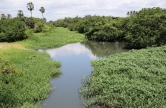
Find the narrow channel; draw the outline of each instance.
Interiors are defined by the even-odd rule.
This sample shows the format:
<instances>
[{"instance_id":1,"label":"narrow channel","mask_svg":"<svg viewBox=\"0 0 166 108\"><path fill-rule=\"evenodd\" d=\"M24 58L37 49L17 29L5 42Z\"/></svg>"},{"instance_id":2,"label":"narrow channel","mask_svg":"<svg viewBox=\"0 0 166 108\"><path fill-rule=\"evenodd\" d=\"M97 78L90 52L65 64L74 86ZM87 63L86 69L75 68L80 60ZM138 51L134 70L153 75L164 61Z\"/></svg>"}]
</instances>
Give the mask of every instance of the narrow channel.
<instances>
[{"instance_id":1,"label":"narrow channel","mask_svg":"<svg viewBox=\"0 0 166 108\"><path fill-rule=\"evenodd\" d=\"M93 60L97 59L101 59L112 54L120 53L128 50L123 49L123 48L125 44L121 42L112 42L114 43L105 42L85 41L80 43L75 43L66 45L59 48L44 50L39 50L49 54L51 58L52 59L56 61L60 61L62 65L61 67L62 75L61 75L57 78L52 79L51 82L52 86L56 89L55 90L51 92L48 98L43 101L41 108L83 108L83 106L79 97L79 88L82 82L82 78L91 74L92 69L90 61Z\"/></svg>"}]
</instances>

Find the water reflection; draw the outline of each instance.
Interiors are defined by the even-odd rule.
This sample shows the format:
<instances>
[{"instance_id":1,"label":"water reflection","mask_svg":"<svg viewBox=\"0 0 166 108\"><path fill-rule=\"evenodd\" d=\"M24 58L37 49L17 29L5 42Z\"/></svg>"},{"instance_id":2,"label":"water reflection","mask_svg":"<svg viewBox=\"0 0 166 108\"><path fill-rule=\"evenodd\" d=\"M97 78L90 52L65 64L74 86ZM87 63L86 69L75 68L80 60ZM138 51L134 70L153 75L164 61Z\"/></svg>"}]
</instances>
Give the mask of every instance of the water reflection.
<instances>
[{"instance_id":1,"label":"water reflection","mask_svg":"<svg viewBox=\"0 0 166 108\"><path fill-rule=\"evenodd\" d=\"M70 44L63 46L59 48L47 50L46 51L49 55L50 53L51 58L55 57L59 55L64 56L76 55L83 54L87 54L91 59L95 59L98 57L94 55L93 55L91 51L92 50L87 49L84 45L82 45L79 43L73 43L75 44Z\"/></svg>"},{"instance_id":2,"label":"water reflection","mask_svg":"<svg viewBox=\"0 0 166 108\"><path fill-rule=\"evenodd\" d=\"M48 53L53 60L60 61L62 65L61 67L62 75L59 77L51 80L52 87L56 87L54 91L50 93L48 99L44 100L43 105L40 107L45 108L83 108L81 101L79 97L79 92L78 90L80 86L82 81L81 81L84 76L88 76L91 73L92 69L90 62L90 61L94 59L100 59L98 58L103 57L120 52L127 51L122 49L123 45L118 43L101 43L97 42L85 41L86 42L70 44L58 48L46 50L39 50L40 52L44 52Z\"/></svg>"},{"instance_id":3,"label":"water reflection","mask_svg":"<svg viewBox=\"0 0 166 108\"><path fill-rule=\"evenodd\" d=\"M85 42L81 42L81 44L85 45L86 48L90 49L95 56L99 57L103 57L110 56L108 55L124 52L129 50L123 49L125 47L125 43L123 42L103 42L89 41L83 41Z\"/></svg>"}]
</instances>

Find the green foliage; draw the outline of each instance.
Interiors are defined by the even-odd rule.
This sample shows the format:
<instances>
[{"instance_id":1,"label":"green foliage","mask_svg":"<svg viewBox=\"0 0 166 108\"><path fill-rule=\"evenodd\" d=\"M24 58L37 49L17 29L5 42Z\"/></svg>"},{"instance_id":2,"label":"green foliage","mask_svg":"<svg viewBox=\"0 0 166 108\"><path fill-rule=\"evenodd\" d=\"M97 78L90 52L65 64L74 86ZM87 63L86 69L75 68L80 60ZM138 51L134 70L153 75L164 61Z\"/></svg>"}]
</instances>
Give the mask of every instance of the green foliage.
<instances>
[{"instance_id":1,"label":"green foliage","mask_svg":"<svg viewBox=\"0 0 166 108\"><path fill-rule=\"evenodd\" d=\"M126 47L131 48L142 48L154 46L160 46L166 44L166 34L165 36L166 30L166 17L165 12L166 14L166 9L164 9L157 7L153 7L155 8L144 8L141 10L137 12L138 11L133 11L127 12L128 17L124 18L108 16L99 16L93 15L95 16L88 15L82 18L78 17L72 18L67 18L55 21L54 25L58 27L60 26L64 27L68 27L68 29L73 31L75 30L86 35L87 39L91 40L104 41L124 41L128 43Z\"/></svg>"},{"instance_id":2,"label":"green foliage","mask_svg":"<svg viewBox=\"0 0 166 108\"><path fill-rule=\"evenodd\" d=\"M60 70L59 67L61 66L59 62L55 62L51 60L47 54L41 53L34 51L29 50L13 49L6 50L8 49L4 50L0 50L0 57L8 60L8 62L1 60L0 63L0 95L1 93L0 100L0 107L3 108L20 108L22 105L22 108L27 108L29 105L29 108L33 108L35 103L47 97L48 93L52 90L51 85L49 82L50 78L56 76L60 74Z\"/></svg>"},{"instance_id":3,"label":"green foliage","mask_svg":"<svg viewBox=\"0 0 166 108\"><path fill-rule=\"evenodd\" d=\"M5 42L3 41L8 42L12 42L20 40L27 39L28 37L28 35L26 35L25 31L28 29L25 24L25 23L21 21L18 19L8 19L4 20L0 20L1 25L0 26L0 42Z\"/></svg>"},{"instance_id":4,"label":"green foliage","mask_svg":"<svg viewBox=\"0 0 166 108\"><path fill-rule=\"evenodd\" d=\"M68 28L56 27L58 28L54 29L51 31L44 33L34 33L33 37L24 41L19 42L17 43L22 44L29 48L32 48L37 50L38 49L43 48L41 49L47 48L58 47L64 45L68 43L79 42L85 40L85 36L81 34L79 34L73 31L72 32L67 29ZM46 29L47 31L47 28Z\"/></svg>"},{"instance_id":5,"label":"green foliage","mask_svg":"<svg viewBox=\"0 0 166 108\"><path fill-rule=\"evenodd\" d=\"M30 17L32 18L25 17L22 19L30 29L33 29L35 26L35 18Z\"/></svg>"},{"instance_id":6,"label":"green foliage","mask_svg":"<svg viewBox=\"0 0 166 108\"><path fill-rule=\"evenodd\" d=\"M44 32L48 32L52 30L53 28L54 30L53 24L49 23L47 23L44 21L42 20L44 19L34 18L29 18L25 17L21 20L24 22L25 22L28 27L33 30L34 33Z\"/></svg>"},{"instance_id":7,"label":"green foliage","mask_svg":"<svg viewBox=\"0 0 166 108\"><path fill-rule=\"evenodd\" d=\"M133 17L132 19L133 21L124 21L127 22L131 23L127 25L126 26L127 29L124 29L125 40L128 42L127 46L133 48L141 48L154 46L166 44L165 32L166 32L164 28L166 28L166 15L154 15L150 16L150 15L145 17L141 17L138 15L137 17ZM127 20L131 20L131 19L129 19Z\"/></svg>"},{"instance_id":8,"label":"green foliage","mask_svg":"<svg viewBox=\"0 0 166 108\"><path fill-rule=\"evenodd\" d=\"M91 62L94 69L89 77L85 78L82 85L80 89L81 98L82 98L86 107L90 107L94 108L98 107L107 108L164 108L166 105L166 58L165 60L166 54L166 46L161 47L153 48L138 50L140 51L132 50L130 52L118 54L110 56L106 59L102 60L96 60Z\"/></svg>"},{"instance_id":9,"label":"green foliage","mask_svg":"<svg viewBox=\"0 0 166 108\"><path fill-rule=\"evenodd\" d=\"M44 26L45 25L41 22L37 22L35 25L34 29L33 30L35 33L42 32L42 30Z\"/></svg>"},{"instance_id":10,"label":"green foliage","mask_svg":"<svg viewBox=\"0 0 166 108\"><path fill-rule=\"evenodd\" d=\"M8 62L4 61L0 61L0 108L38 108L39 106L37 107L38 102L42 101L43 99L47 98L49 92L53 89L49 81L52 77L59 75L61 73L59 67L62 65L58 62L52 61L48 55L44 53L40 53L36 51L28 49L27 50L17 49L0 49L0 57L6 60L8 60ZM68 43L81 41L84 40L84 35L69 31L68 29L59 27L50 32L46 33L34 33L34 36L30 37L29 39L17 42L10 44L20 44L26 47L29 47L33 49L45 48L52 47L56 47L61 46ZM8 69L12 70L14 71L9 71L13 73L15 72L14 76L11 77L12 74L4 74L9 76L10 77L5 77L6 81L4 79L2 83L2 72L9 73ZM32 30L28 31L26 32L32 34ZM36 37L36 39L33 38ZM18 73L20 74L15 74ZM8 84L5 83L7 82Z\"/></svg>"},{"instance_id":11,"label":"green foliage","mask_svg":"<svg viewBox=\"0 0 166 108\"><path fill-rule=\"evenodd\" d=\"M14 104L12 103L18 102L17 97L15 94L15 90L13 90L17 88L15 88L16 86L14 85L18 84L20 77L23 76L23 73L20 71L13 65L8 61L2 60L0 57L0 95L1 93L0 100L0 105L1 107L4 106L2 107L6 106L4 107L15 106L11 104Z\"/></svg>"}]
</instances>

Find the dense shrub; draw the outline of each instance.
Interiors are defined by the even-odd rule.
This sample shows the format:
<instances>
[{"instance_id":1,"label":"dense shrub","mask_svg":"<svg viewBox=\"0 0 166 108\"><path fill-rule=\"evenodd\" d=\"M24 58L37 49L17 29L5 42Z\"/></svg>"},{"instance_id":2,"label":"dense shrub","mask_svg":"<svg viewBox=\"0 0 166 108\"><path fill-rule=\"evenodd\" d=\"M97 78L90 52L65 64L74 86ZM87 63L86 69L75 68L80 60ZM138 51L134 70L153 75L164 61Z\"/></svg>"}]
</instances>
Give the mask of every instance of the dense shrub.
<instances>
[{"instance_id":1,"label":"dense shrub","mask_svg":"<svg viewBox=\"0 0 166 108\"><path fill-rule=\"evenodd\" d=\"M29 36L25 33L28 29L25 23L18 19L7 19L5 20L0 20L0 42L4 42L4 41L8 42L12 42L20 40L27 39L28 37Z\"/></svg>"},{"instance_id":2,"label":"dense shrub","mask_svg":"<svg viewBox=\"0 0 166 108\"><path fill-rule=\"evenodd\" d=\"M26 25L31 29L33 29L35 26L35 21L36 23L35 18L29 17L31 18L25 17L21 19L24 23L25 22Z\"/></svg>"},{"instance_id":3,"label":"dense shrub","mask_svg":"<svg viewBox=\"0 0 166 108\"><path fill-rule=\"evenodd\" d=\"M45 32L52 31L50 30L54 29L55 25L54 27L52 23L49 23L42 20L44 19L29 17L31 18L25 17L20 19L20 20L24 22L25 22L25 23L29 29L33 30L34 33ZM44 20L46 20L45 17Z\"/></svg>"},{"instance_id":4,"label":"dense shrub","mask_svg":"<svg viewBox=\"0 0 166 108\"><path fill-rule=\"evenodd\" d=\"M87 32L86 35L89 40L106 41L117 41L118 39L119 34L120 36L120 32L117 28L110 25L105 25L101 27L94 27Z\"/></svg>"},{"instance_id":5,"label":"dense shrub","mask_svg":"<svg viewBox=\"0 0 166 108\"><path fill-rule=\"evenodd\" d=\"M128 42L127 47L136 48L141 48L154 46L166 44L166 34L165 36L166 30L166 15L157 15L142 17L144 16L140 17L139 15L136 17L134 17L132 18L133 21L129 24L125 26L128 29L124 29L125 38L127 42ZM130 20L132 20L131 19L127 19ZM128 20L127 22L129 22Z\"/></svg>"},{"instance_id":6,"label":"dense shrub","mask_svg":"<svg viewBox=\"0 0 166 108\"><path fill-rule=\"evenodd\" d=\"M41 22L37 22L36 24L35 22L35 25L33 29L33 30L35 33L42 32L42 30L44 26L45 25Z\"/></svg>"}]
</instances>

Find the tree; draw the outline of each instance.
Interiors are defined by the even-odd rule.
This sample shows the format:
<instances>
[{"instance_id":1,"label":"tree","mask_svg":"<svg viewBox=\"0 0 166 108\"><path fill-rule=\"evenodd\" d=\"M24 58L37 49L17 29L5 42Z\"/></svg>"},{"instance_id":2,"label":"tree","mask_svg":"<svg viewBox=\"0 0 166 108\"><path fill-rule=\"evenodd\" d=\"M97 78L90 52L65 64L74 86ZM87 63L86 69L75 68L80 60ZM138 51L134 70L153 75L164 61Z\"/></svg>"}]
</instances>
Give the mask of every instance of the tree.
<instances>
[{"instance_id":1,"label":"tree","mask_svg":"<svg viewBox=\"0 0 166 108\"><path fill-rule=\"evenodd\" d=\"M18 10L17 17L19 18L23 18L24 16L24 15L22 10Z\"/></svg>"},{"instance_id":2,"label":"tree","mask_svg":"<svg viewBox=\"0 0 166 108\"><path fill-rule=\"evenodd\" d=\"M1 14L1 19L6 19L6 15L5 14Z\"/></svg>"},{"instance_id":3,"label":"tree","mask_svg":"<svg viewBox=\"0 0 166 108\"><path fill-rule=\"evenodd\" d=\"M43 7L42 6L39 10L42 14L43 20L44 18L43 13L45 12L45 8Z\"/></svg>"},{"instance_id":4,"label":"tree","mask_svg":"<svg viewBox=\"0 0 166 108\"><path fill-rule=\"evenodd\" d=\"M32 2L28 2L30 3L27 3L27 7L28 9L31 13L31 18L32 16L32 10L34 10L34 4Z\"/></svg>"},{"instance_id":5,"label":"tree","mask_svg":"<svg viewBox=\"0 0 166 108\"><path fill-rule=\"evenodd\" d=\"M127 16L130 16L130 12L127 12Z\"/></svg>"},{"instance_id":6,"label":"tree","mask_svg":"<svg viewBox=\"0 0 166 108\"><path fill-rule=\"evenodd\" d=\"M7 14L7 18L9 19L12 18L10 14Z\"/></svg>"}]
</instances>

